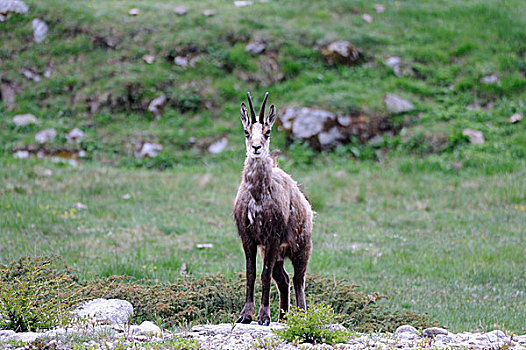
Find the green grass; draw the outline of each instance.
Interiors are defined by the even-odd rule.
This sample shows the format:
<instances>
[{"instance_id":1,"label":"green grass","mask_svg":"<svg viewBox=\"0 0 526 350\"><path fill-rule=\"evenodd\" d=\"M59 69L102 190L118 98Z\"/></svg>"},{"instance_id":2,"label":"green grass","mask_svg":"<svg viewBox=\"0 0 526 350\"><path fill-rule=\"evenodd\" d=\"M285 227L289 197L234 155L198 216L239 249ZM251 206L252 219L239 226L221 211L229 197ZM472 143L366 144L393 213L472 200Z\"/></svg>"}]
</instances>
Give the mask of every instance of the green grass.
<instances>
[{"instance_id":1,"label":"green grass","mask_svg":"<svg viewBox=\"0 0 526 350\"><path fill-rule=\"evenodd\" d=\"M341 113L359 110L365 114L387 116L381 96L392 92L413 101L416 112L390 117L400 132L376 145L351 144L318 155L297 142L288 147L283 132L274 132L272 145L285 150L281 165L303 184L317 213L310 272L350 279L366 290L390 295L390 307L429 313L431 318L455 331L502 328L525 334L526 307L525 213L521 208L526 204L526 123L508 124L512 113L526 113L526 18L526 2L520 0L376 1L386 6L386 12L377 15L369 1L271 1L238 8L230 1L45 1L29 1L29 15L14 15L1 25L0 76L19 85L16 109L7 112L0 101L0 263L27 255L58 253L86 279L122 274L166 282L177 278L184 263L189 274L196 276L219 272L228 275L243 271L243 253L230 215L243 161L243 136L237 113L247 90L260 98L266 90L279 110L287 105L313 106ZM18 149L37 149L33 134L46 127L57 128L58 139L43 147L49 154L59 150L85 150L88 158L78 167L58 165L46 160L14 160L11 153ZM318 48L335 39L349 39L363 50L367 62L355 67L327 67ZM244 52L244 46L252 37L267 40L267 51L279 65L279 72L267 73L261 68L266 56L253 57ZM138 160L132 156L136 141L158 141L164 148L157 158ZM31 42L31 20L40 15L50 26L48 38L41 45ZM145 110L150 100L163 92L170 100L163 117L157 121ZM38 83L27 81L19 71L28 67L41 74L52 64L54 74ZM40 125L17 128L10 120L18 113L34 113ZM398 78L383 62L390 55L400 55L406 75ZM487 143L471 146L461 132L466 127L482 131ZM208 144L226 135L229 139L227 150L217 156L206 153ZM171 63L177 54L201 57L195 66L185 70ZM87 134L80 144L67 144L64 134L75 126ZM496 73L500 84L482 85L479 78ZM189 13L183 18L172 13L175 4L187 6ZM157 58L151 66L142 61L142 55L149 53ZM217 16L206 18L200 13L208 8L217 10ZM196 249L196 243L214 243L214 249ZM85 203L89 209L72 211L76 202ZM88 104L95 99L101 106L92 113ZM141 15L130 18L128 11L137 6ZM466 109L473 102L493 108ZM363 22L362 13L372 14L373 23ZM109 37L117 43L112 49L103 44ZM45 168L54 171L51 177L44 175Z\"/></svg>"}]
</instances>

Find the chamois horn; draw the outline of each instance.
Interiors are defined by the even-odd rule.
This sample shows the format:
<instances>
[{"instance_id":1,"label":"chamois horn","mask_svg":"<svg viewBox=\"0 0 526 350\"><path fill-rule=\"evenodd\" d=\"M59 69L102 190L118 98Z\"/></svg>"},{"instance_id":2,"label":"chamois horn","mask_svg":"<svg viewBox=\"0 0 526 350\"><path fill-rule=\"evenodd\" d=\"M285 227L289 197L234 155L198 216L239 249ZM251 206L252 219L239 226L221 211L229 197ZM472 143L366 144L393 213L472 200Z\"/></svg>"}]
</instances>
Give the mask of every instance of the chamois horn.
<instances>
[{"instance_id":1,"label":"chamois horn","mask_svg":"<svg viewBox=\"0 0 526 350\"><path fill-rule=\"evenodd\" d=\"M261 108L259 116L259 122L262 124L264 124L264 121L265 105L269 94L270 93L266 92Z\"/></svg>"},{"instance_id":2,"label":"chamois horn","mask_svg":"<svg viewBox=\"0 0 526 350\"><path fill-rule=\"evenodd\" d=\"M250 108L251 119L251 123L256 123L256 117L255 110L254 110L251 98L250 92L247 92L248 100Z\"/></svg>"}]
</instances>

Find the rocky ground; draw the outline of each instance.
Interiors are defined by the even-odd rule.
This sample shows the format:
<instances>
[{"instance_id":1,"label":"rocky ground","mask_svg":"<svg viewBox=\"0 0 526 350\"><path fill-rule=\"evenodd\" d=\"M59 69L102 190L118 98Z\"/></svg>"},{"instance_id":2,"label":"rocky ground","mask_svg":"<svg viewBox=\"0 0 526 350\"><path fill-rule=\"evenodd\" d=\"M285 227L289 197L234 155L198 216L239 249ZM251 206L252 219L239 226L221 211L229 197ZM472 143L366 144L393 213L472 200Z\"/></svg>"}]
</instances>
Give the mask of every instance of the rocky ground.
<instances>
[{"instance_id":1,"label":"rocky ground","mask_svg":"<svg viewBox=\"0 0 526 350\"><path fill-rule=\"evenodd\" d=\"M282 341L274 332L287 326L279 323L272 323L269 327L259 326L255 322L249 325L239 324L195 325L190 330L172 331L163 330L152 322L146 321L137 326L127 323L133 312L133 306L126 301L116 300L96 299L85 304L74 312L76 321L67 327L61 327L44 332L15 332L11 330L0 330L0 347L4 349L69 349L73 348L92 349L224 349L362 349L511 349L515 350L526 349L526 335L516 335L498 330L485 333L452 333L445 329L436 327L425 329L420 331L409 325L399 327L394 334L388 333L368 334L352 333L347 343L337 344L296 344ZM336 325L341 330L342 326Z\"/></svg>"}]
</instances>

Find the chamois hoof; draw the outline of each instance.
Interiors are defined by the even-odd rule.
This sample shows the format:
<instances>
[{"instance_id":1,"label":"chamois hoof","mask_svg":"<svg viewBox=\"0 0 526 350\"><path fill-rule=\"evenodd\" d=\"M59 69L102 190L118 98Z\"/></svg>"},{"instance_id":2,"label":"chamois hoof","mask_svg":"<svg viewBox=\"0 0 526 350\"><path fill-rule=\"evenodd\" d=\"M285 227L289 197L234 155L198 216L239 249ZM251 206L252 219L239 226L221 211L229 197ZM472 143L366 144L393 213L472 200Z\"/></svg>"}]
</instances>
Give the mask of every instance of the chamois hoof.
<instances>
[{"instance_id":1,"label":"chamois hoof","mask_svg":"<svg viewBox=\"0 0 526 350\"><path fill-rule=\"evenodd\" d=\"M253 321L252 320L250 317L243 316L240 316L236 321L236 323L249 324Z\"/></svg>"},{"instance_id":2,"label":"chamois hoof","mask_svg":"<svg viewBox=\"0 0 526 350\"><path fill-rule=\"evenodd\" d=\"M269 326L270 324L270 319L266 319L264 320L260 320L259 319L258 324L264 326Z\"/></svg>"}]
</instances>

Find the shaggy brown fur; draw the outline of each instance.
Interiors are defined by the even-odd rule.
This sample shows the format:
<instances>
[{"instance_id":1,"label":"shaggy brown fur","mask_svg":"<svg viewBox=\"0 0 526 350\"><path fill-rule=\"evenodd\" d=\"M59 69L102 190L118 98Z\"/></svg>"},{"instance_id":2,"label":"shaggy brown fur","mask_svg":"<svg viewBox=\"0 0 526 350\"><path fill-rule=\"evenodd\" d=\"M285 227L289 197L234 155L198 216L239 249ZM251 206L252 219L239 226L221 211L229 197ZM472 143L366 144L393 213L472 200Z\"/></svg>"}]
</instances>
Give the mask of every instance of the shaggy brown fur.
<instances>
[{"instance_id":1,"label":"shaggy brown fur","mask_svg":"<svg viewBox=\"0 0 526 350\"><path fill-rule=\"evenodd\" d=\"M244 164L242 179L234 205L234 216L239 235L242 241L246 259L246 302L237 322L250 323L255 314L254 295L254 287L256 272L256 256L258 246L263 260L263 270L261 275L262 287L262 296L258 319L259 324L268 325L270 321L270 289L271 277L276 281L280 295L280 320L289 309L289 277L283 267L284 259L289 257L294 268L293 282L295 290L297 306L306 309L304 289L305 274L312 247L311 237L313 220L313 213L310 205L292 177L276 166L276 162L268 152L270 135L270 131L275 119L274 106L271 106L269 116L264 119L264 101L260 114L259 123L255 121L255 116L249 94L249 101L251 109L251 121L249 122L245 105L241 106L241 117L247 138L247 157Z\"/></svg>"}]
</instances>

